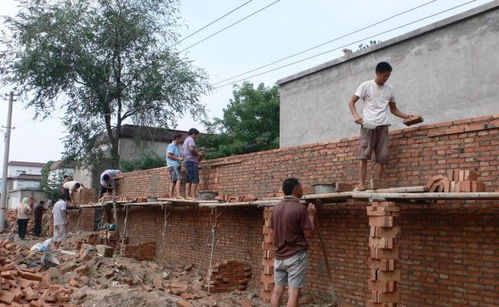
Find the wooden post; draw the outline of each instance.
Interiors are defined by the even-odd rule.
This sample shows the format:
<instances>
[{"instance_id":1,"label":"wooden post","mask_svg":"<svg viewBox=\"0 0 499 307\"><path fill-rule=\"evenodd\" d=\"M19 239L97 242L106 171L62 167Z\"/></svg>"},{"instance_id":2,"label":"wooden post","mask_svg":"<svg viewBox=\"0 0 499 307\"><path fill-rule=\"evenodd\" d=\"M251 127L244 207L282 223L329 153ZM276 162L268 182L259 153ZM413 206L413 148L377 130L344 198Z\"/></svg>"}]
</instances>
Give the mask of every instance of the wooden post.
<instances>
[{"instance_id":1,"label":"wooden post","mask_svg":"<svg viewBox=\"0 0 499 307\"><path fill-rule=\"evenodd\" d=\"M368 280L368 288L371 293L371 297L366 304L367 307L395 307L400 301L400 295L396 285L400 279L400 271L398 267L398 239L400 232L400 227L397 222L399 215L400 208L393 202L378 202L374 201L367 208L367 213L369 220L370 231L369 238L370 256L368 259L368 263L370 270L370 276Z\"/></svg>"}]
</instances>

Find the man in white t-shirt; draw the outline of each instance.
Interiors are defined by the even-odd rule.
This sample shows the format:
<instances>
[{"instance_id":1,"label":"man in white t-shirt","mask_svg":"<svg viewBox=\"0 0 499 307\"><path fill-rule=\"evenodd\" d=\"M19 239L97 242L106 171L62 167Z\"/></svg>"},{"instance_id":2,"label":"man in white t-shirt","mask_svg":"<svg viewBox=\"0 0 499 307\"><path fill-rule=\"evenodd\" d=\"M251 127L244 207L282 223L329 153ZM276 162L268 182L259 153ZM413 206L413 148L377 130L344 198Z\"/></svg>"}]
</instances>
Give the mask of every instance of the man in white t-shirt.
<instances>
[{"instance_id":1,"label":"man in white t-shirt","mask_svg":"<svg viewBox=\"0 0 499 307\"><path fill-rule=\"evenodd\" d=\"M66 241L67 235L67 228L69 220L67 213L67 204L66 202L68 198L64 193L59 200L55 203L52 210L54 226L54 231L53 238L54 246L57 250L61 244Z\"/></svg>"},{"instance_id":2,"label":"man in white t-shirt","mask_svg":"<svg viewBox=\"0 0 499 307\"><path fill-rule=\"evenodd\" d=\"M371 159L373 151L375 155L375 166L371 188L376 188L381 185L381 178L385 164L389 161L388 115L388 111L400 118L406 119L412 116L404 113L397 108L394 95L393 88L386 83L390 76L392 68L388 62L379 62L375 68L376 75L375 79L363 82L349 101L349 107L354 119L355 123L361 125L360 148L359 183L357 190L365 190L366 186L365 182L367 167L367 160ZM359 115L355 107L355 103L360 99L363 101L362 116Z\"/></svg>"},{"instance_id":3,"label":"man in white t-shirt","mask_svg":"<svg viewBox=\"0 0 499 307\"><path fill-rule=\"evenodd\" d=\"M73 202L72 195L73 193L78 191L79 189L85 187L78 181L71 180L71 181L64 182L63 187L63 191L69 201Z\"/></svg>"}]
</instances>

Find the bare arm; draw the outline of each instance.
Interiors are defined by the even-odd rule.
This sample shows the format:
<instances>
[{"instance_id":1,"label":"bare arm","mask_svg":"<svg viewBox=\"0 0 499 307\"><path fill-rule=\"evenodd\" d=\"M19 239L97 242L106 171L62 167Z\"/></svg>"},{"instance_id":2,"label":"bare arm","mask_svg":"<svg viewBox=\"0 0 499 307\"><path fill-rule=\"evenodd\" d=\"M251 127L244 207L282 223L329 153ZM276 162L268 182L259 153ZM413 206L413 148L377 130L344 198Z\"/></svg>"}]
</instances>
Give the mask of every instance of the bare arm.
<instances>
[{"instance_id":1,"label":"bare arm","mask_svg":"<svg viewBox=\"0 0 499 307\"><path fill-rule=\"evenodd\" d=\"M316 209L314 204L310 203L308 206L307 211L308 209L308 218L312 227L311 229L307 230L304 231L305 237L307 240L311 240L315 232L315 219Z\"/></svg>"},{"instance_id":2,"label":"bare arm","mask_svg":"<svg viewBox=\"0 0 499 307\"><path fill-rule=\"evenodd\" d=\"M395 101L390 101L389 104L390 110L392 114L396 116L401 118L406 119L410 117L411 117L411 115L404 113L397 108Z\"/></svg>"},{"instance_id":3,"label":"bare arm","mask_svg":"<svg viewBox=\"0 0 499 307\"><path fill-rule=\"evenodd\" d=\"M194 146L189 146L189 151L194 155L192 156L199 157L199 152L196 151L196 147Z\"/></svg>"},{"instance_id":4,"label":"bare arm","mask_svg":"<svg viewBox=\"0 0 499 307\"><path fill-rule=\"evenodd\" d=\"M353 95L349 102L349 107L354 119L354 122L358 124L362 124L363 122L362 118L361 117L358 113L356 109L355 104L359 99L359 97L355 95Z\"/></svg>"},{"instance_id":5,"label":"bare arm","mask_svg":"<svg viewBox=\"0 0 499 307\"><path fill-rule=\"evenodd\" d=\"M167 156L167 158L174 160L182 161L183 159L182 157L178 157L172 154L173 153L168 153Z\"/></svg>"}]
</instances>

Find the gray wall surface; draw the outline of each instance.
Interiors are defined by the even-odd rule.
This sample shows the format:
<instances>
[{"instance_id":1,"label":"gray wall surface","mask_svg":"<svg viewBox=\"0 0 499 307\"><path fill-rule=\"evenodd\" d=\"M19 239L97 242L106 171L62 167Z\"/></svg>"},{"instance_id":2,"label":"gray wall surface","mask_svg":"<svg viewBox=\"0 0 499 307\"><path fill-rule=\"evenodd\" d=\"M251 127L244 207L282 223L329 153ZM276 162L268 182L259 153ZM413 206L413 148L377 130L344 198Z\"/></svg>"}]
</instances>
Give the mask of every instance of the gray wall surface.
<instances>
[{"instance_id":1,"label":"gray wall surface","mask_svg":"<svg viewBox=\"0 0 499 307\"><path fill-rule=\"evenodd\" d=\"M406 113L423 115L426 124L436 123L470 117L499 113L499 0L493 2L379 44L370 49L357 52L349 57L335 60L277 81L280 87L280 148L349 137L359 135L359 126L354 123L348 107L348 102L361 82L375 78L374 68L379 61L388 61L394 69L388 84L393 85L398 108ZM403 128L402 120L390 114L391 130ZM357 111L361 111L360 100L357 104Z\"/></svg>"}]
</instances>

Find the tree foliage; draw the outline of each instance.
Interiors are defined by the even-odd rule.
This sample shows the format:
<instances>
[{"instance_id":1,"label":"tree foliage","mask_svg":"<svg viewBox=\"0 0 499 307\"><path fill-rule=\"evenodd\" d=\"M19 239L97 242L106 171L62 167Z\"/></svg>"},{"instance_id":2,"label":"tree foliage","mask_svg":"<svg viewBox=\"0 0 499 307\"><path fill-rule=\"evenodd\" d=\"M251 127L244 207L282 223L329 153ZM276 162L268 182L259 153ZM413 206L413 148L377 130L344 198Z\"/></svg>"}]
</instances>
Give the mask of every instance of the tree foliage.
<instances>
[{"instance_id":1,"label":"tree foliage","mask_svg":"<svg viewBox=\"0 0 499 307\"><path fill-rule=\"evenodd\" d=\"M50 200L55 200L59 199L60 195L61 188L63 184L64 178L64 173L56 173L54 177L49 176L50 174L50 168L54 161L50 161L42 168L41 173L40 186L41 190L45 193Z\"/></svg>"},{"instance_id":2,"label":"tree foliage","mask_svg":"<svg viewBox=\"0 0 499 307\"><path fill-rule=\"evenodd\" d=\"M154 168L162 167L166 166L165 158L153 152L147 152L149 153L144 153L142 157L138 159L130 160L124 160L120 161L120 168L123 172L127 172L139 170L144 170Z\"/></svg>"},{"instance_id":3,"label":"tree foliage","mask_svg":"<svg viewBox=\"0 0 499 307\"><path fill-rule=\"evenodd\" d=\"M211 121L204 122L210 135L201 137L198 142L199 146L205 150L207 158L213 158L279 148L279 99L277 86L267 87L262 83L255 88L252 83L245 83L240 87L236 87L233 92L233 97L230 101L228 106L223 111L223 118L216 118Z\"/></svg>"},{"instance_id":4,"label":"tree foliage","mask_svg":"<svg viewBox=\"0 0 499 307\"><path fill-rule=\"evenodd\" d=\"M4 19L8 29L2 39L6 48L2 53L2 68L8 75L7 81L17 85L19 90L26 94L27 106L35 108L36 116L48 117L56 107L60 107L66 112L63 121L68 133L65 139L66 156L73 158L85 158L92 162L99 152L95 150L96 141L103 132L109 141L111 156L115 168L119 163L118 146L121 126L125 121L140 125L163 127L174 125L179 115L189 113L195 118L204 116L204 107L197 99L209 89L205 72L197 68L170 48L177 36L174 30L178 25L176 0L19 0L20 11L15 17Z\"/></svg>"}]
</instances>

